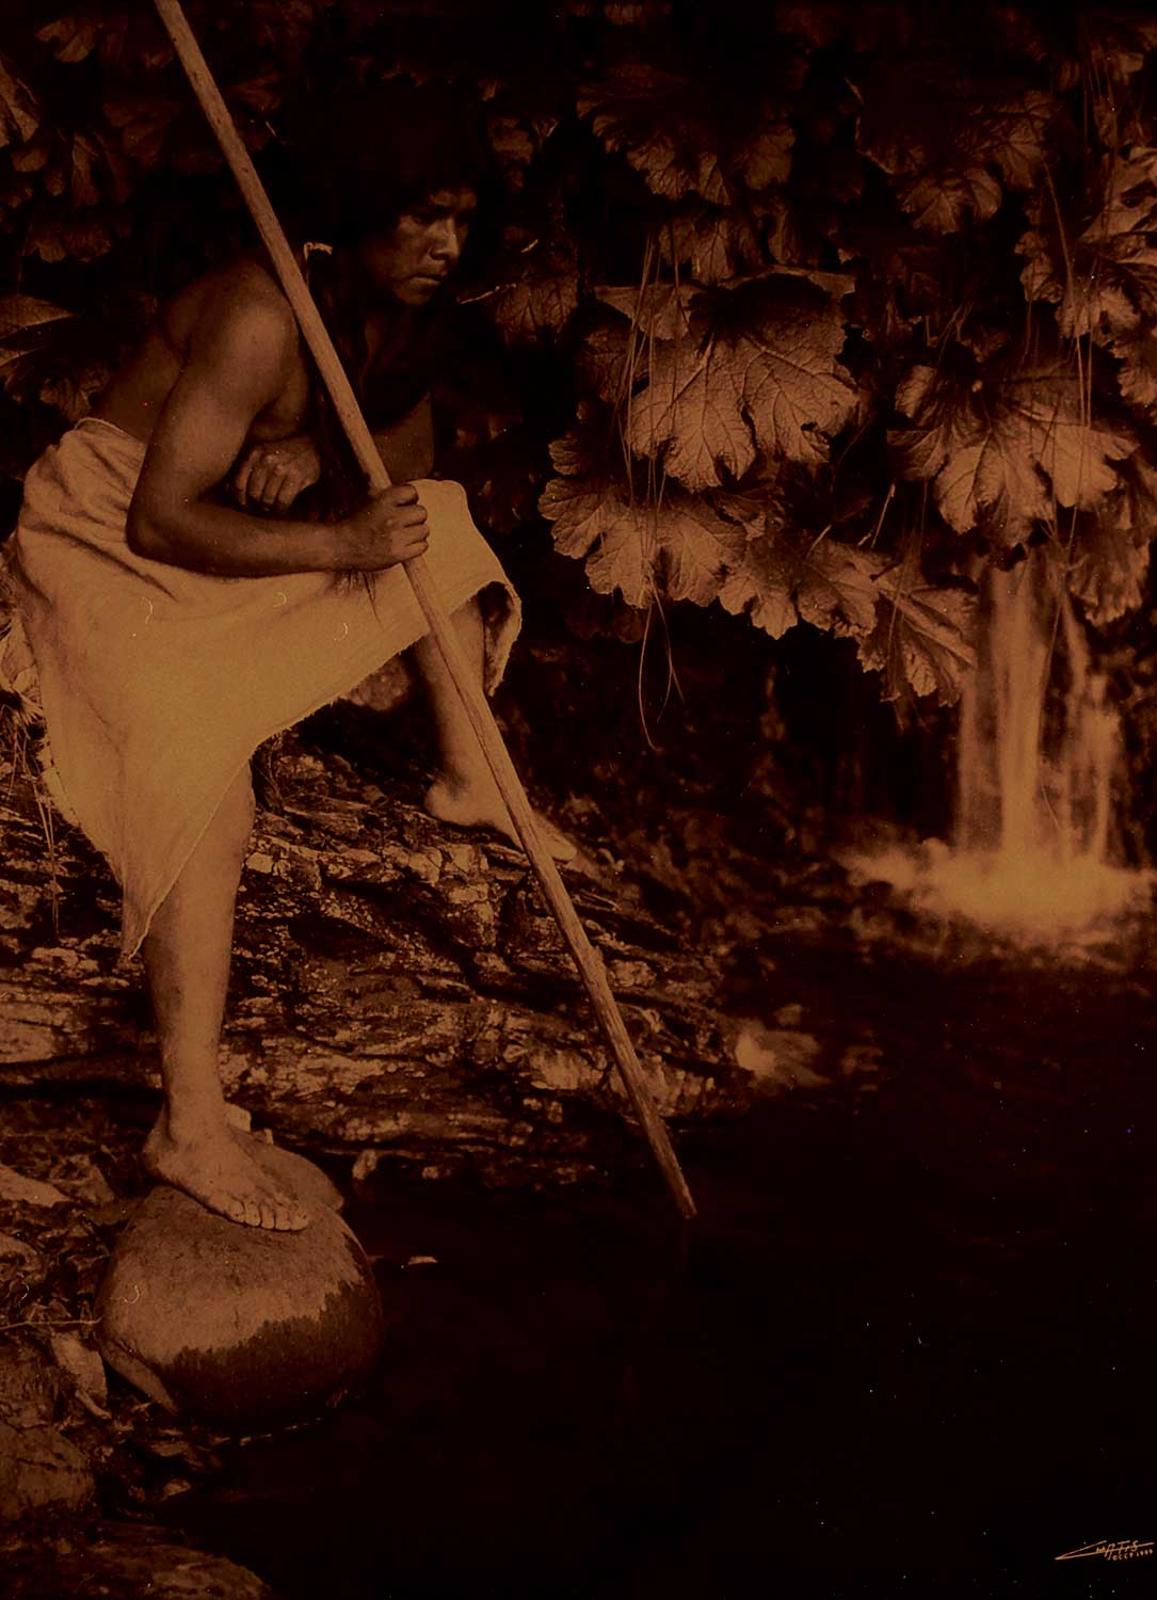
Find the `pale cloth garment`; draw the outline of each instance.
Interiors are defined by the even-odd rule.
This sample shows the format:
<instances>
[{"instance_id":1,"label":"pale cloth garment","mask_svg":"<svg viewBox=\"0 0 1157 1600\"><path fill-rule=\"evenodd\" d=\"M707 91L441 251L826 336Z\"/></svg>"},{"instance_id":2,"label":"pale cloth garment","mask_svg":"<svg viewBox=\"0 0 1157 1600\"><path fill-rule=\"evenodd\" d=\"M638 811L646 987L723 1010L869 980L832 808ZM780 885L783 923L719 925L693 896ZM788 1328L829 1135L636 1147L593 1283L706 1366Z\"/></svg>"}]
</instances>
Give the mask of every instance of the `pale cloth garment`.
<instances>
[{"instance_id":1,"label":"pale cloth garment","mask_svg":"<svg viewBox=\"0 0 1157 1600\"><path fill-rule=\"evenodd\" d=\"M0 664L5 682L42 710L48 736L47 787L67 819L79 825L107 859L123 891L122 957L134 954L233 781L260 743L349 691L428 631L405 571L396 565L374 574L370 585L332 573L233 578L206 575L139 556L126 543L126 517L147 446L107 421L86 418L46 451L27 474L18 527L7 549L4 576L12 623ZM424 478L414 485L429 516L428 568L448 612L486 591L485 688L495 689L521 622L520 600L472 519L460 484Z\"/></svg>"}]
</instances>

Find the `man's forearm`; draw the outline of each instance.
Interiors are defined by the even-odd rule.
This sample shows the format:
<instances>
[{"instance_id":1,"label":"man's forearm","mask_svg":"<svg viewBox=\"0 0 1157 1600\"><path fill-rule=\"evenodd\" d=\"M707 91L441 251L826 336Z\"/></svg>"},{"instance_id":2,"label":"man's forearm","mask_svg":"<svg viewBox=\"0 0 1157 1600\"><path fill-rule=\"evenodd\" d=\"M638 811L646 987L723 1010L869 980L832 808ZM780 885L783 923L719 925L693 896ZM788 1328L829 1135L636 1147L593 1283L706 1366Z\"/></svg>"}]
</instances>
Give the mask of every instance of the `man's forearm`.
<instances>
[{"instance_id":1,"label":"man's forearm","mask_svg":"<svg viewBox=\"0 0 1157 1600\"><path fill-rule=\"evenodd\" d=\"M127 532L129 545L138 555L209 575L225 577L252 577L282 575L312 571L337 571L353 564L344 540L344 525L256 517L207 500L196 500L162 510L134 505L130 508Z\"/></svg>"}]
</instances>

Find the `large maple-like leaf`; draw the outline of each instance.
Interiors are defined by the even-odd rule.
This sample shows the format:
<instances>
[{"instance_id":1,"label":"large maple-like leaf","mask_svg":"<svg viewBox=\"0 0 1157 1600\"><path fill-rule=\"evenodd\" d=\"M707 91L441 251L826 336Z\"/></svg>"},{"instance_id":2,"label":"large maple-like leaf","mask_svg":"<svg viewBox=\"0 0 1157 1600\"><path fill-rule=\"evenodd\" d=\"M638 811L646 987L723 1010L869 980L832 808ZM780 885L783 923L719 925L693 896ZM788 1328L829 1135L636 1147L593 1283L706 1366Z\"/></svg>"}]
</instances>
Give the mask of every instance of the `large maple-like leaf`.
<instances>
[{"instance_id":1,"label":"large maple-like leaf","mask_svg":"<svg viewBox=\"0 0 1157 1600\"><path fill-rule=\"evenodd\" d=\"M573 247L569 242L558 238L532 236L529 240L509 239L505 258L497 270L505 279L494 288L472 298L487 303L495 323L510 343L526 343L559 333L573 316L579 301L578 263Z\"/></svg>"},{"instance_id":2,"label":"large maple-like leaf","mask_svg":"<svg viewBox=\"0 0 1157 1600\"><path fill-rule=\"evenodd\" d=\"M846 423L856 404L856 392L838 358L847 334L835 298L800 274L769 274L733 290L720 291L713 301L697 300L691 315L692 333L678 339L651 341L646 351L646 382L630 399L625 432L632 452L643 457L662 456L666 470L690 488L703 489L740 477L752 464L758 450L790 460L815 463L827 458L828 439Z\"/></svg>"},{"instance_id":3,"label":"large maple-like leaf","mask_svg":"<svg viewBox=\"0 0 1157 1600\"><path fill-rule=\"evenodd\" d=\"M1091 620L1105 625L1139 606L1143 599L1150 560L1151 544L1148 536L1123 527L1109 515L1083 518L1072 540L1067 577L1069 589L1084 602Z\"/></svg>"},{"instance_id":4,"label":"large maple-like leaf","mask_svg":"<svg viewBox=\"0 0 1157 1600\"><path fill-rule=\"evenodd\" d=\"M1093 512L1076 517L1068 550L1068 583L1071 591L1084 601L1091 620L1104 625L1143 603L1153 535L1157 530L1157 472L1138 450L1121 468L1118 487Z\"/></svg>"},{"instance_id":5,"label":"large maple-like leaf","mask_svg":"<svg viewBox=\"0 0 1157 1600\"><path fill-rule=\"evenodd\" d=\"M95 49L101 35L101 19L98 12L91 8L83 7L76 11L65 15L42 27L37 34L38 39L50 47L58 60L65 63L73 63L83 60Z\"/></svg>"},{"instance_id":6,"label":"large maple-like leaf","mask_svg":"<svg viewBox=\"0 0 1157 1600\"><path fill-rule=\"evenodd\" d=\"M581 389L610 404L618 404L627 394L635 379L633 361L628 359L631 343L629 321L625 320L601 322L585 331L576 354L576 373Z\"/></svg>"},{"instance_id":7,"label":"large maple-like leaf","mask_svg":"<svg viewBox=\"0 0 1157 1600\"><path fill-rule=\"evenodd\" d=\"M48 323L56 322L72 316L71 312L52 303L32 296L18 293L0 296L0 340L6 344L17 336Z\"/></svg>"},{"instance_id":8,"label":"large maple-like leaf","mask_svg":"<svg viewBox=\"0 0 1157 1600\"><path fill-rule=\"evenodd\" d=\"M1113 340L1113 354L1118 357L1121 363L1117 376L1118 388L1123 398L1148 416L1157 405L1157 332L1150 326L1141 325L1129 334L1122 334Z\"/></svg>"},{"instance_id":9,"label":"large maple-like leaf","mask_svg":"<svg viewBox=\"0 0 1157 1600\"><path fill-rule=\"evenodd\" d=\"M966 678L974 666L975 597L964 589L937 587L911 575L902 564L881 572L876 579L877 623L860 645L860 658L866 669L882 672L885 699L901 700L910 692L919 697L935 694L943 704L953 704L958 698Z\"/></svg>"},{"instance_id":10,"label":"large maple-like leaf","mask_svg":"<svg viewBox=\"0 0 1157 1600\"><path fill-rule=\"evenodd\" d=\"M766 107L759 126L736 146L732 154L733 165L746 187L755 191L763 190L774 184L784 184L790 176L795 133L790 124L779 119L771 108Z\"/></svg>"},{"instance_id":11,"label":"large maple-like leaf","mask_svg":"<svg viewBox=\"0 0 1157 1600\"><path fill-rule=\"evenodd\" d=\"M1010 412L1022 423L1031 459L1048 477L1055 500L1065 508L1091 509L1120 482L1115 465L1132 455L1137 441L1125 428L1094 421L1088 414L1078 372L1066 365L1026 371L1009 378L1002 389Z\"/></svg>"},{"instance_id":12,"label":"large maple-like leaf","mask_svg":"<svg viewBox=\"0 0 1157 1600\"><path fill-rule=\"evenodd\" d=\"M1057 103L1052 96L1042 91L1031 89L1016 97L975 108L960 132L959 147L981 162L996 167L1006 186L1025 191L1034 185L1045 163L1049 128L1057 112Z\"/></svg>"},{"instance_id":13,"label":"large maple-like leaf","mask_svg":"<svg viewBox=\"0 0 1157 1600\"><path fill-rule=\"evenodd\" d=\"M740 558L746 539L745 530L716 510L708 500L667 485L659 495L649 498L633 495L624 482L596 466L598 425L589 423L551 445L551 455L558 474L545 486L538 505L543 516L551 523L555 546L564 555L587 560L587 576L599 593L619 592L630 606L644 606L656 592L706 606L717 596L725 570Z\"/></svg>"},{"instance_id":14,"label":"large maple-like leaf","mask_svg":"<svg viewBox=\"0 0 1157 1600\"><path fill-rule=\"evenodd\" d=\"M41 119L37 102L31 91L9 67L4 57L0 55L0 147L21 144L32 138L40 127Z\"/></svg>"},{"instance_id":15,"label":"large maple-like leaf","mask_svg":"<svg viewBox=\"0 0 1157 1600\"><path fill-rule=\"evenodd\" d=\"M58 262L70 259L88 263L108 253L113 245L115 232L125 227L125 219L105 213L77 215L65 208L44 208L38 213L27 235L27 249L47 262Z\"/></svg>"},{"instance_id":16,"label":"large maple-like leaf","mask_svg":"<svg viewBox=\"0 0 1157 1600\"><path fill-rule=\"evenodd\" d=\"M924 318L943 311L948 264L945 257L951 245L939 240L905 238L893 228L854 224L846 230L845 259L861 264L849 310L849 321L862 329L874 345L908 337L909 330Z\"/></svg>"},{"instance_id":17,"label":"large maple-like leaf","mask_svg":"<svg viewBox=\"0 0 1157 1600\"><path fill-rule=\"evenodd\" d=\"M691 310L699 289L695 283L676 284L656 282L641 288L630 286L598 286L595 290L596 298L630 320L642 337L676 341L691 333Z\"/></svg>"},{"instance_id":18,"label":"large maple-like leaf","mask_svg":"<svg viewBox=\"0 0 1157 1600\"><path fill-rule=\"evenodd\" d=\"M158 94L117 94L106 99L104 107L105 115L112 127L118 130L123 154L139 167L149 169L159 164L168 142L173 124L180 115L181 107L177 101Z\"/></svg>"},{"instance_id":19,"label":"large maple-like leaf","mask_svg":"<svg viewBox=\"0 0 1157 1600\"><path fill-rule=\"evenodd\" d=\"M743 533L721 517L704 498L676 492L666 495L659 505L657 536L665 590L669 598L707 605L718 596L723 575L741 556L746 544Z\"/></svg>"},{"instance_id":20,"label":"large maple-like leaf","mask_svg":"<svg viewBox=\"0 0 1157 1600\"><path fill-rule=\"evenodd\" d=\"M1157 47L1157 19L1147 13L1149 8L1099 8L1083 13L1080 58L1058 63L1058 81L1074 85L1083 78L1086 86L1085 105L1101 142L1112 151L1136 137L1137 121L1135 91L1131 81L1142 72L1152 51Z\"/></svg>"},{"instance_id":21,"label":"large maple-like leaf","mask_svg":"<svg viewBox=\"0 0 1157 1600\"><path fill-rule=\"evenodd\" d=\"M905 475L931 483L937 507L948 524L961 534L977 527L1011 546L1027 536L1034 524L1051 520L1053 502L1069 508L1090 508L1119 483L1114 464L1131 455L1136 442L1123 431L1093 422L1086 416L1077 375L1066 366L1011 373L968 387L923 365L912 370L897 394L897 409L912 419L912 426L894 430L890 436Z\"/></svg>"},{"instance_id":22,"label":"large maple-like leaf","mask_svg":"<svg viewBox=\"0 0 1157 1600\"><path fill-rule=\"evenodd\" d=\"M959 232L970 220L985 221L995 213L1001 203L1002 193L1000 184L982 165L975 164L953 169L922 172L899 183L901 204L912 216L917 227L932 233L945 234Z\"/></svg>"},{"instance_id":23,"label":"large maple-like leaf","mask_svg":"<svg viewBox=\"0 0 1157 1600\"><path fill-rule=\"evenodd\" d=\"M755 461L755 441L743 411L743 368L730 349L711 339L702 349L693 338L685 338L652 346L648 353L648 381L640 393L631 399L626 420L626 439L636 456L662 456L666 470L689 488L700 489L720 484L722 471L735 480Z\"/></svg>"},{"instance_id":24,"label":"large maple-like leaf","mask_svg":"<svg viewBox=\"0 0 1157 1600\"><path fill-rule=\"evenodd\" d=\"M795 135L789 119L767 99L755 103L747 111L742 100L713 88L708 78L670 70L651 61L621 58L600 79L583 85L578 92L578 109L608 149L621 152L657 195L676 202L695 196L716 206L727 207L746 191L758 193L785 182L790 174Z\"/></svg>"},{"instance_id":25,"label":"large maple-like leaf","mask_svg":"<svg viewBox=\"0 0 1157 1600\"><path fill-rule=\"evenodd\" d=\"M749 331L728 340L731 361L742 374L743 402L759 448L773 455L804 463L826 460L828 438L835 435L850 418L857 402L857 392L839 358L846 339L846 328L837 298L800 275L776 273L734 294L745 296L754 288L755 312Z\"/></svg>"},{"instance_id":26,"label":"large maple-like leaf","mask_svg":"<svg viewBox=\"0 0 1157 1600\"><path fill-rule=\"evenodd\" d=\"M747 541L740 561L728 574L720 591L720 602L731 614L747 614L753 624L777 639L802 620L822 629L863 638L876 622L876 593L872 579L885 562L879 555L821 536L805 544L781 531L775 530Z\"/></svg>"},{"instance_id":27,"label":"large maple-like leaf","mask_svg":"<svg viewBox=\"0 0 1157 1600\"><path fill-rule=\"evenodd\" d=\"M754 270L764 261L757 233L744 209L696 206L691 211L673 215L664 225L659 236L660 248L664 261L672 267L686 269L694 279L703 284L721 283L743 272Z\"/></svg>"},{"instance_id":28,"label":"large maple-like leaf","mask_svg":"<svg viewBox=\"0 0 1157 1600\"><path fill-rule=\"evenodd\" d=\"M701 108L699 88L688 79L643 61L620 61L606 77L579 89L578 108L608 149L621 151L657 194L676 200L693 193L718 204L727 204L732 197L722 167L717 138Z\"/></svg>"},{"instance_id":29,"label":"large maple-like leaf","mask_svg":"<svg viewBox=\"0 0 1157 1600\"><path fill-rule=\"evenodd\" d=\"M1025 263L1020 277L1027 298L1056 303L1061 331L1072 338L1087 335L1108 346L1133 334L1142 318L1157 316L1157 148L1134 147L1127 152L1105 155L1098 174L1098 200L1091 219L1074 229L1058 215L1053 195L1037 197L1028 208L1030 226L1016 246Z\"/></svg>"},{"instance_id":30,"label":"large maple-like leaf","mask_svg":"<svg viewBox=\"0 0 1157 1600\"><path fill-rule=\"evenodd\" d=\"M984 221L996 214L1004 188L1029 189L1045 163L1048 127L1057 110L1053 97L1035 88L1010 96L1004 84L969 83L956 62L939 53L920 60L884 59L865 72L863 80L864 107L859 137L864 152L896 181L900 202L921 229L942 234L958 232L973 220Z\"/></svg>"},{"instance_id":31,"label":"large maple-like leaf","mask_svg":"<svg viewBox=\"0 0 1157 1600\"><path fill-rule=\"evenodd\" d=\"M173 52L167 36L160 27L141 27L139 8L130 0L84 0L81 4L72 6L67 13L42 27L36 37L50 48L58 61L69 64L78 62L97 52L104 63L115 68L126 77L132 77L137 70L152 71L170 60Z\"/></svg>"}]
</instances>

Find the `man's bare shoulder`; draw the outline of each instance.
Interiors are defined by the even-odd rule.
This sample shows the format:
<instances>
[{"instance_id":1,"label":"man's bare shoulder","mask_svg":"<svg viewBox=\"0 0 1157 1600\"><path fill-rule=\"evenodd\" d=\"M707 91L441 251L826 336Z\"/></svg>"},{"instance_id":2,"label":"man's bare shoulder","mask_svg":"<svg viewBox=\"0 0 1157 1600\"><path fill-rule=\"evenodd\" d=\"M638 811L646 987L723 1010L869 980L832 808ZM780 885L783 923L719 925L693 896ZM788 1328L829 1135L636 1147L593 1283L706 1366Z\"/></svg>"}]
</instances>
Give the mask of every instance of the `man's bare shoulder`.
<instances>
[{"instance_id":1,"label":"man's bare shoulder","mask_svg":"<svg viewBox=\"0 0 1157 1600\"><path fill-rule=\"evenodd\" d=\"M187 287L172 305L167 319L176 342L191 353L197 350L230 353L267 362L288 362L299 353L299 335L291 306L275 280L259 263L248 259L232 262L201 277Z\"/></svg>"}]
</instances>

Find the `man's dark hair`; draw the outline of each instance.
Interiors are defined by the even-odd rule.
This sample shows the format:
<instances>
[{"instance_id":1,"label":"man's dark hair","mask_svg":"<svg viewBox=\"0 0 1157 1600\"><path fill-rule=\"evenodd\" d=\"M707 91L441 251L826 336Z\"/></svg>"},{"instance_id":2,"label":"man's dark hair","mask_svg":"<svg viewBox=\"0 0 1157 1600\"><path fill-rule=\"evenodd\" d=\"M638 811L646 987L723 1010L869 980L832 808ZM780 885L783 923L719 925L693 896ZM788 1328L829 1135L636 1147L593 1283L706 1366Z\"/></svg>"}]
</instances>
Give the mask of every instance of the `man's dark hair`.
<instances>
[{"instance_id":1,"label":"man's dark hair","mask_svg":"<svg viewBox=\"0 0 1157 1600\"><path fill-rule=\"evenodd\" d=\"M347 244L395 224L401 215L437 191L469 188L484 194L495 180L493 162L477 116L459 93L440 85L416 86L406 80L393 80L336 97L327 104L324 121L299 139L299 226L312 237L336 245Z\"/></svg>"},{"instance_id":2,"label":"man's dark hair","mask_svg":"<svg viewBox=\"0 0 1157 1600\"><path fill-rule=\"evenodd\" d=\"M406 343L393 354L388 371L367 374L364 289L342 249L395 225L401 216L440 191L473 189L485 209L500 183L479 116L460 89L391 80L376 87L334 92L315 99L313 110L294 119L297 130L281 153L297 157L281 171L282 210L293 217L298 240L338 246L336 255L313 254L305 267L309 285L371 426L386 426L405 415L430 389L438 371L452 303L446 288L426 306L404 312ZM310 514L346 515L364 494L364 481L316 372L312 373L312 428L321 451L323 471ZM324 100L324 121L316 108Z\"/></svg>"}]
</instances>

